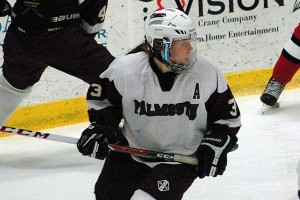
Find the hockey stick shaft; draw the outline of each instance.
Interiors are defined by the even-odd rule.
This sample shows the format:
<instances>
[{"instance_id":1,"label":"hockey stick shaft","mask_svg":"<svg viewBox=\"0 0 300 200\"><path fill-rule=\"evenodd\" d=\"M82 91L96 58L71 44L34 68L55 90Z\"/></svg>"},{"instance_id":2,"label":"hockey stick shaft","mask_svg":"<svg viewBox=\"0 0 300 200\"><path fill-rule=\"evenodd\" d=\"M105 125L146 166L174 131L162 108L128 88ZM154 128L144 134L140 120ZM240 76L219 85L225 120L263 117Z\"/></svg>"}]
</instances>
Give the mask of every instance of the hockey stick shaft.
<instances>
[{"instance_id":1,"label":"hockey stick shaft","mask_svg":"<svg viewBox=\"0 0 300 200\"><path fill-rule=\"evenodd\" d=\"M194 157L176 154L169 153L165 153L142 149L133 148L125 146L122 146L114 144L109 144L108 146L110 150L115 151L122 153L132 154L141 157L156 159L163 161L177 162L189 164L193 165L197 165L198 163L198 159ZM0 126L0 132L18 135L31 137L41 139L55 141L72 144L77 144L78 140L78 138L71 137L67 136L57 135L50 133L41 132L23 129L5 126ZM238 148L238 144L236 144L232 150L233 151L237 149Z\"/></svg>"},{"instance_id":2,"label":"hockey stick shaft","mask_svg":"<svg viewBox=\"0 0 300 200\"><path fill-rule=\"evenodd\" d=\"M198 159L194 157L182 155L175 154L169 153L165 153L148 150L142 149L133 148L125 146L121 146L114 144L110 144L109 146L110 150L119 152L124 153L132 154L141 157L150 158L159 160L164 161L177 162L189 164L193 165L197 165L198 163Z\"/></svg>"},{"instance_id":3,"label":"hockey stick shaft","mask_svg":"<svg viewBox=\"0 0 300 200\"><path fill-rule=\"evenodd\" d=\"M115 151L122 153L127 153L142 157L150 158L155 159L159 159L163 161L169 161L185 163L195 165L197 165L198 161L197 159L193 157L174 154L164 153L158 152L142 149L137 149L113 144L109 144L108 146L110 150ZM77 144L79 138L75 138L67 136L57 135L50 133L40 132L36 131L17 128L5 126L0 126L0 132L30 137L41 139L54 141L72 144Z\"/></svg>"},{"instance_id":4,"label":"hockey stick shaft","mask_svg":"<svg viewBox=\"0 0 300 200\"><path fill-rule=\"evenodd\" d=\"M180 154L165 153L148 150L143 149L139 149L126 146L122 146L114 144L109 144L108 146L110 150L119 152L124 153L132 154L136 156L148 158L157 159L163 161L167 161L184 163L194 165L198 165L198 161L199 162L197 158L191 156L179 155ZM235 144L231 151L235 151L238 147L238 144Z\"/></svg>"},{"instance_id":5,"label":"hockey stick shaft","mask_svg":"<svg viewBox=\"0 0 300 200\"><path fill-rule=\"evenodd\" d=\"M78 140L78 138L75 138L67 136L57 135L50 133L41 132L29 130L17 128L5 126L0 126L0 132L12 134L26 136L41 139L56 141L66 143L72 144L76 144Z\"/></svg>"}]
</instances>

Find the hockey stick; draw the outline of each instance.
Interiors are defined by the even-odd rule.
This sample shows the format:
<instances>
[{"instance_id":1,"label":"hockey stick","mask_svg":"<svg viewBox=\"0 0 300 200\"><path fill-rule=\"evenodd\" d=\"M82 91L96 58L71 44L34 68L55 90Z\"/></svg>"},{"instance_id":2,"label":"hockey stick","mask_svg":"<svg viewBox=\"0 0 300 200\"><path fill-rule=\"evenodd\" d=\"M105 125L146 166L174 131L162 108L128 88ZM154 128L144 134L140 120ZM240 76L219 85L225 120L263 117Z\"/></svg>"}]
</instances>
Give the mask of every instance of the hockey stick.
<instances>
[{"instance_id":1,"label":"hockey stick","mask_svg":"<svg viewBox=\"0 0 300 200\"><path fill-rule=\"evenodd\" d=\"M198 163L198 159L193 157L181 155L166 153L157 152L143 149L139 149L128 147L113 144L109 144L108 146L110 150L119 152L123 153L127 153L142 157L160 159L158 160L164 161L179 162L193 165L197 165ZM0 132L18 135L31 137L35 138L55 141L72 144L77 144L78 138L73 138L73 137L57 135L50 133L41 132L23 129L4 126L0 126Z\"/></svg>"},{"instance_id":2,"label":"hockey stick","mask_svg":"<svg viewBox=\"0 0 300 200\"><path fill-rule=\"evenodd\" d=\"M162 161L177 162L189 164L193 165L197 165L198 163L198 159L194 157L176 154L159 152L149 150L141 149L134 148L126 146L122 146L114 144L109 144L108 146L110 150L122 153L132 154L137 156L142 157L153 159L157 159ZM72 144L77 144L78 140L78 138L71 137L67 136L57 135L50 133L41 132L23 129L4 126L0 126L0 132L31 137L35 138L55 141ZM235 145L231 151L234 151L238 148L238 144L235 144Z\"/></svg>"},{"instance_id":3,"label":"hockey stick","mask_svg":"<svg viewBox=\"0 0 300 200\"><path fill-rule=\"evenodd\" d=\"M4 126L0 126L0 132L12 134L25 136L32 137L36 138L49 140L56 141L60 142L73 144L77 144L78 138L73 138L73 137L57 135L49 133L45 133L36 131L29 130L16 128Z\"/></svg>"},{"instance_id":4,"label":"hockey stick","mask_svg":"<svg viewBox=\"0 0 300 200\"><path fill-rule=\"evenodd\" d=\"M198 165L198 159L194 157L190 156L180 155L179 154L165 153L148 150L143 149L139 149L126 146L122 146L114 144L109 144L108 146L110 150L116 151L118 152L132 154L136 156L148 158L156 159L164 161L178 162L183 163L194 165ZM231 151L235 151L237 149L239 145L237 144L235 144Z\"/></svg>"},{"instance_id":5,"label":"hockey stick","mask_svg":"<svg viewBox=\"0 0 300 200\"><path fill-rule=\"evenodd\" d=\"M114 144L109 144L108 146L110 150L116 151L118 152L132 154L141 157L156 159L160 160L161 161L167 161L184 163L193 165L197 165L198 163L198 159L194 157L190 156L178 155L179 154L166 153L158 152L149 150L133 148L125 146L121 146Z\"/></svg>"}]
</instances>

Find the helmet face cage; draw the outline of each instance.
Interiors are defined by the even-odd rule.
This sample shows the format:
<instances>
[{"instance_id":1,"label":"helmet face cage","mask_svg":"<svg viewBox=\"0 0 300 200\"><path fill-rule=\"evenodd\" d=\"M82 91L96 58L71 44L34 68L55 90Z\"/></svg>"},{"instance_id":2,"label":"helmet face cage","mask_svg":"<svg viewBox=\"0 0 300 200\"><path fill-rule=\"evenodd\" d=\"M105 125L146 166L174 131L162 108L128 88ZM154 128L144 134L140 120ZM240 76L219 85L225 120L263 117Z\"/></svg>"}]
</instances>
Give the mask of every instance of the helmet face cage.
<instances>
[{"instance_id":1,"label":"helmet face cage","mask_svg":"<svg viewBox=\"0 0 300 200\"><path fill-rule=\"evenodd\" d=\"M194 22L184 13L176 9L162 9L164 10L157 11L153 13L146 19L145 24L145 29L146 39L154 56L169 67L173 72L177 73L181 73L186 71L197 61L196 54L196 39L197 37ZM178 40L189 40L190 44L193 49L190 54L188 61L185 63L178 63L172 59L172 53L171 51L172 43Z\"/></svg>"}]
</instances>

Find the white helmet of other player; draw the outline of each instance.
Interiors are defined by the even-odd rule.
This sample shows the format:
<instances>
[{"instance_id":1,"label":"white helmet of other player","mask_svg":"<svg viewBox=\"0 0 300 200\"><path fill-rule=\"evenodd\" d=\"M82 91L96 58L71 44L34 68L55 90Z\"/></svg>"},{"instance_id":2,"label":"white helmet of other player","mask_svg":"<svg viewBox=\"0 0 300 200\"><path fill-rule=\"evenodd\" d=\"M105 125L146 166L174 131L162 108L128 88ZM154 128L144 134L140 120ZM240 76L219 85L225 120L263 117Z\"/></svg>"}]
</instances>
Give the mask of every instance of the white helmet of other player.
<instances>
[{"instance_id":1,"label":"white helmet of other player","mask_svg":"<svg viewBox=\"0 0 300 200\"><path fill-rule=\"evenodd\" d=\"M150 13L150 14L145 21L144 27L146 40L149 46L151 53L158 59L163 63L167 65L173 72L178 73L186 72L194 64L197 59L196 52L196 40L197 36L195 23L183 12L176 9L170 8L165 9L161 10ZM171 49L173 41L183 40L189 43L190 47L192 48L187 59L183 62L177 60L172 57L172 53Z\"/></svg>"}]
</instances>

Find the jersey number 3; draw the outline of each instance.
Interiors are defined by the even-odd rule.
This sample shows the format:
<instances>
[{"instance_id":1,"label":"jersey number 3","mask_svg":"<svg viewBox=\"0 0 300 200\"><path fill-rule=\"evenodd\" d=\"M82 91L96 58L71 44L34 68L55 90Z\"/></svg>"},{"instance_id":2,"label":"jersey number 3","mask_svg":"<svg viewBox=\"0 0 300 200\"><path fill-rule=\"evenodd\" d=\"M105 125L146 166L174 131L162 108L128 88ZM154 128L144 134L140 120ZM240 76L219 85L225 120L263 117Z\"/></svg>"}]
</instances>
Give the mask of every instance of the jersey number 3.
<instances>
[{"instance_id":1,"label":"jersey number 3","mask_svg":"<svg viewBox=\"0 0 300 200\"><path fill-rule=\"evenodd\" d=\"M237 116L237 106L236 102L234 98L230 99L228 102L228 104L233 106L231 107L232 109L230 112L231 115L233 116Z\"/></svg>"}]
</instances>

